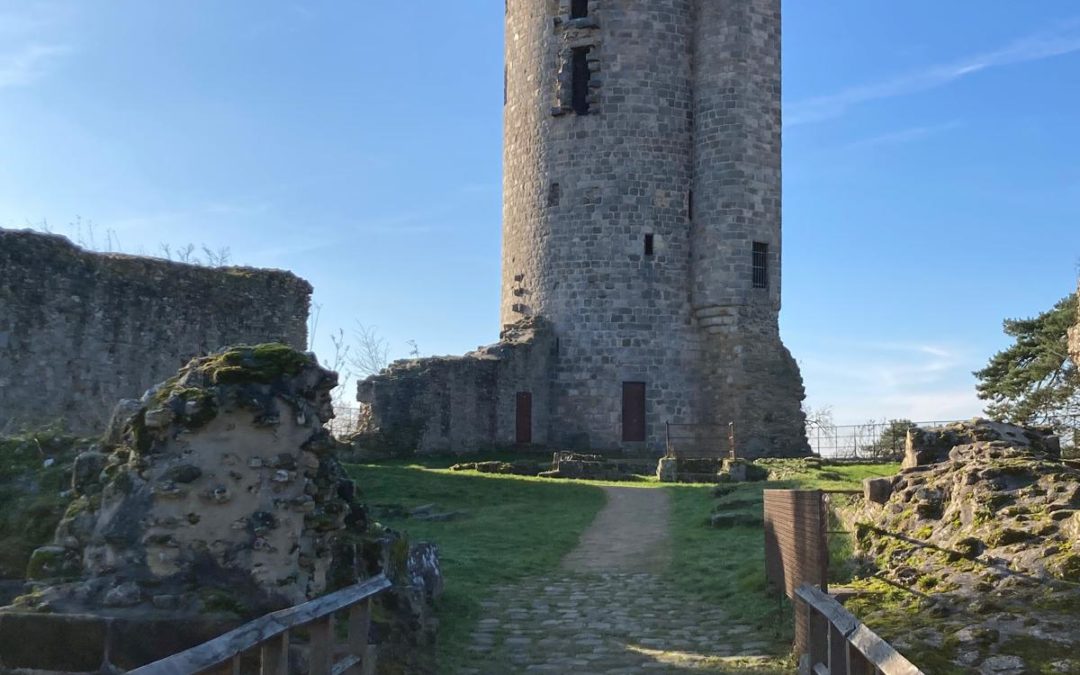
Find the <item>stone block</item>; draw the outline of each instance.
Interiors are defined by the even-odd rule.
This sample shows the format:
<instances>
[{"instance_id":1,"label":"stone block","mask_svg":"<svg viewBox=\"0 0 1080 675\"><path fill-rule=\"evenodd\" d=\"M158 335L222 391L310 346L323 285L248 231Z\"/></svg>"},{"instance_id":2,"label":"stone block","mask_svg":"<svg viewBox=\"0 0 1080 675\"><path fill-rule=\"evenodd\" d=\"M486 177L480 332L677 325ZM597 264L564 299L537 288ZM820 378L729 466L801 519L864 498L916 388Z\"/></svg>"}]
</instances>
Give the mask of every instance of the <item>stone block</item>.
<instances>
[{"instance_id":1,"label":"stone block","mask_svg":"<svg viewBox=\"0 0 1080 675\"><path fill-rule=\"evenodd\" d=\"M893 493L893 478L889 477L883 478L868 478L863 481L863 490L865 499L869 502L880 504L886 504Z\"/></svg>"}]
</instances>

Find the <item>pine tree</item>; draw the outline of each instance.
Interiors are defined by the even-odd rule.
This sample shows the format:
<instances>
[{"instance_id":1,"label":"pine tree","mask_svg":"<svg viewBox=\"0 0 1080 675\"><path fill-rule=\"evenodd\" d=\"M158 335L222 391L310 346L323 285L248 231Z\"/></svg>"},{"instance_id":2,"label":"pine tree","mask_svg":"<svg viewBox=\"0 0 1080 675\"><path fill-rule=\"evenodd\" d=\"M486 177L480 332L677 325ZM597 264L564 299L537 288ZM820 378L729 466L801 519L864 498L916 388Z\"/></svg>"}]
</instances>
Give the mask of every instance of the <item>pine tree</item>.
<instances>
[{"instance_id":1,"label":"pine tree","mask_svg":"<svg viewBox=\"0 0 1080 675\"><path fill-rule=\"evenodd\" d=\"M1068 329L1077 324L1078 302L1076 294L1060 300L1052 309L1034 318L1005 320L1004 333L1016 339L1012 346L994 355L986 367L974 373L980 381L977 387L979 398L990 401L985 412L994 419L1025 425L1037 424L1069 428L1075 428L1080 420L1080 371L1068 355Z\"/></svg>"}]
</instances>

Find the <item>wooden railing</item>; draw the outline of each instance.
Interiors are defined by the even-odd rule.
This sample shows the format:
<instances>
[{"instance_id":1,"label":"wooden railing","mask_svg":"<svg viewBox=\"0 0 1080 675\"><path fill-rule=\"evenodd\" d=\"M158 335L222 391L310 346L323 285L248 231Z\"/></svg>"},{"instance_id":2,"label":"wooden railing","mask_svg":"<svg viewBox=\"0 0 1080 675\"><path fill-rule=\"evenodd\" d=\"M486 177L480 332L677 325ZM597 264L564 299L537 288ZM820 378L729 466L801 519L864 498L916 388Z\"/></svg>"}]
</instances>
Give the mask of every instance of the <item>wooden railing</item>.
<instances>
[{"instance_id":1,"label":"wooden railing","mask_svg":"<svg viewBox=\"0 0 1080 675\"><path fill-rule=\"evenodd\" d=\"M924 673L863 624L834 599L811 584L805 584L796 589L796 611L806 615L809 626L809 664L805 671L817 675L921 675Z\"/></svg>"},{"instance_id":2,"label":"wooden railing","mask_svg":"<svg viewBox=\"0 0 1080 675\"><path fill-rule=\"evenodd\" d=\"M202 673L231 673L235 675L251 672L254 659L258 659L258 672L262 675L288 675L290 632L304 628L309 633L308 658L310 675L367 675L374 672L375 660L374 650L368 643L372 598L390 587L391 583L383 574L309 602L264 616L201 645L129 672L129 675L192 675ZM349 610L344 658L335 662L336 643L334 625L334 613Z\"/></svg>"}]
</instances>

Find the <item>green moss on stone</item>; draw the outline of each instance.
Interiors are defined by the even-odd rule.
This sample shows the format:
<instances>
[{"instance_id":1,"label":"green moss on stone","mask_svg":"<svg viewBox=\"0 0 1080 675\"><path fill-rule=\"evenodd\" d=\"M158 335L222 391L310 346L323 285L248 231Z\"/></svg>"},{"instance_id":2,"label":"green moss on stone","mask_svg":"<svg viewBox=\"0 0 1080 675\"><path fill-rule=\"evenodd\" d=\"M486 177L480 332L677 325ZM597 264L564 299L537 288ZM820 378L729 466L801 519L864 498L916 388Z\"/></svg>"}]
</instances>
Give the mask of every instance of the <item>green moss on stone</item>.
<instances>
[{"instance_id":1,"label":"green moss on stone","mask_svg":"<svg viewBox=\"0 0 1080 675\"><path fill-rule=\"evenodd\" d=\"M283 377L297 376L304 367L314 365L311 357L286 345L278 343L269 343L252 346L237 346L207 358L199 366L199 371L208 376L212 384L235 384L254 383L269 384Z\"/></svg>"},{"instance_id":2,"label":"green moss on stone","mask_svg":"<svg viewBox=\"0 0 1080 675\"><path fill-rule=\"evenodd\" d=\"M995 547L1004 546L1025 541L1031 538L1031 534L1025 531L1012 528L1003 528L993 532L986 538L987 544L991 547Z\"/></svg>"}]
</instances>

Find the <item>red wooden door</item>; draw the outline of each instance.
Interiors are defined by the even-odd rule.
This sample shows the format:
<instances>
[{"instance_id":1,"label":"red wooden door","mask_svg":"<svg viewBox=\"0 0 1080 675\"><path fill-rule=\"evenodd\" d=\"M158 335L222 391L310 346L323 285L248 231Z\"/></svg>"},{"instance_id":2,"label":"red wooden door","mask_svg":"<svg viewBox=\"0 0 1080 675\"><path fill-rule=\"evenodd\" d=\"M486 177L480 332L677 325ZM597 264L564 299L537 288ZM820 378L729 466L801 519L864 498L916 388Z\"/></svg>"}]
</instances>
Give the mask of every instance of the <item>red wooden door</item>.
<instances>
[{"instance_id":1,"label":"red wooden door","mask_svg":"<svg viewBox=\"0 0 1080 675\"><path fill-rule=\"evenodd\" d=\"M646 440L646 421L645 417L646 409L645 403L646 385L642 382L623 382L622 419L623 426L622 433L623 442L642 442Z\"/></svg>"},{"instance_id":2,"label":"red wooden door","mask_svg":"<svg viewBox=\"0 0 1080 675\"><path fill-rule=\"evenodd\" d=\"M516 395L516 442L519 444L532 444L532 397L531 392L518 392Z\"/></svg>"}]
</instances>

